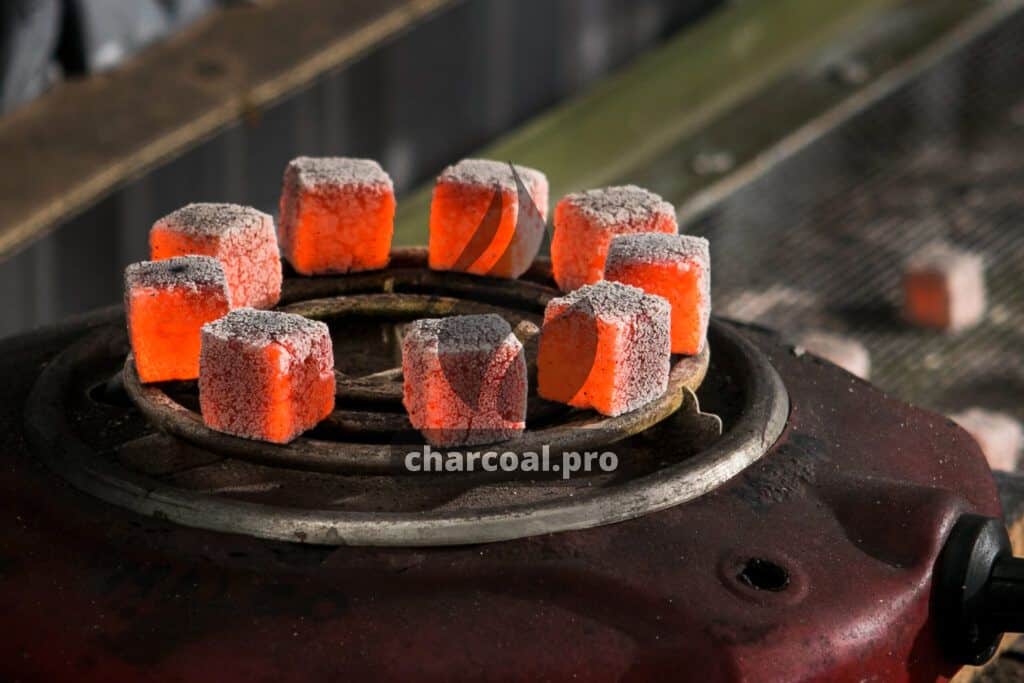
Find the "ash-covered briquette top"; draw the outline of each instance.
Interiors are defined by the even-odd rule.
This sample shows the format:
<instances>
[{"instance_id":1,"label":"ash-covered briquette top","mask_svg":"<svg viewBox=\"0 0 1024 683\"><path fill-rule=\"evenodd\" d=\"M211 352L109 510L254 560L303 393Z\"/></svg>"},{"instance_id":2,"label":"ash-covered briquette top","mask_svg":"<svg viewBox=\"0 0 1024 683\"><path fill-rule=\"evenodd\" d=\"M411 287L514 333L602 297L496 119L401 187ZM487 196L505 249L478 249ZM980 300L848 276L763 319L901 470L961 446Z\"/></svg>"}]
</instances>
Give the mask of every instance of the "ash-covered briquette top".
<instances>
[{"instance_id":1,"label":"ash-covered briquette top","mask_svg":"<svg viewBox=\"0 0 1024 683\"><path fill-rule=\"evenodd\" d=\"M143 261L129 265L125 271L125 287L127 291L137 288L164 288L175 287L195 290L201 287L219 287L226 291L227 285L226 275L221 263L214 257L198 255L189 255L154 261Z\"/></svg>"},{"instance_id":2,"label":"ash-covered briquette top","mask_svg":"<svg viewBox=\"0 0 1024 683\"><path fill-rule=\"evenodd\" d=\"M600 226L610 226L650 220L660 214L675 215L674 207L655 193L634 185L625 185L591 190L567 195L563 200L572 205L582 214L592 222Z\"/></svg>"},{"instance_id":3,"label":"ash-covered briquette top","mask_svg":"<svg viewBox=\"0 0 1024 683\"><path fill-rule=\"evenodd\" d=\"M158 220L156 226L199 237L219 237L236 230L245 230L258 227L269 221L272 226L272 217L254 208L230 203L191 203Z\"/></svg>"},{"instance_id":4,"label":"ash-covered briquette top","mask_svg":"<svg viewBox=\"0 0 1024 683\"><path fill-rule=\"evenodd\" d=\"M303 156L291 160L285 172L285 185L304 189L327 188L346 186L383 186L393 192L393 181L376 160L369 159L342 157L313 157Z\"/></svg>"},{"instance_id":5,"label":"ash-covered briquette top","mask_svg":"<svg viewBox=\"0 0 1024 683\"><path fill-rule=\"evenodd\" d=\"M662 262L682 260L695 261L707 266L710 258L708 240L701 237L663 233L635 233L612 237L606 262L606 270L621 264Z\"/></svg>"},{"instance_id":6,"label":"ash-covered briquette top","mask_svg":"<svg viewBox=\"0 0 1024 683\"><path fill-rule=\"evenodd\" d=\"M906 262L906 269L912 272L932 272L948 274L961 269L976 271L980 272L983 268L983 259L980 254L960 249L946 242L937 241L926 245L911 255Z\"/></svg>"},{"instance_id":7,"label":"ash-covered briquette top","mask_svg":"<svg viewBox=\"0 0 1024 683\"><path fill-rule=\"evenodd\" d=\"M238 341L247 345L262 347L272 343L284 344L296 351L308 351L313 341L329 336L329 329L325 323L309 319L299 315L281 312L248 308L238 308L217 320L203 325L202 332L204 336L210 336L225 341Z\"/></svg>"},{"instance_id":8,"label":"ash-covered briquette top","mask_svg":"<svg viewBox=\"0 0 1024 683\"><path fill-rule=\"evenodd\" d=\"M419 319L410 324L405 336L407 342L439 347L439 352L489 351L506 344L519 345L520 343L514 335L508 322L496 314L457 316L442 318Z\"/></svg>"},{"instance_id":9,"label":"ash-covered briquette top","mask_svg":"<svg viewBox=\"0 0 1024 683\"><path fill-rule=\"evenodd\" d=\"M561 307L590 312L596 317L610 319L631 318L638 315L645 315L657 320L663 320L667 323L671 309L668 300L660 296L650 294L639 288L617 282L602 280L593 284L583 286L564 296L552 299L549 303L548 307Z\"/></svg>"},{"instance_id":10,"label":"ash-covered briquette top","mask_svg":"<svg viewBox=\"0 0 1024 683\"><path fill-rule=\"evenodd\" d=\"M438 178L438 182L446 182L473 185L482 185L490 187L498 186L506 190L515 191L517 187L509 163L500 161L484 159L465 159L444 169ZM547 178L541 171L516 164L514 168L524 185L532 191L534 187L542 184L546 186Z\"/></svg>"}]
</instances>

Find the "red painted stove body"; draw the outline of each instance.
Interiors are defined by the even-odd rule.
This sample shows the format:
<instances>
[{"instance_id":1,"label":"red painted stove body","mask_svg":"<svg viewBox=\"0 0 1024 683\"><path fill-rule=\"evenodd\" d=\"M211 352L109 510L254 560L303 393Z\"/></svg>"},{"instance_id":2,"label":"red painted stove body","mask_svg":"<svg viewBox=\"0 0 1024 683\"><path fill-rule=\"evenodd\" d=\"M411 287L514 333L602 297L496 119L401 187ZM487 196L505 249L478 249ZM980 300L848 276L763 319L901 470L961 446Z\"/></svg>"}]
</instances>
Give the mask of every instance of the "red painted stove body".
<instances>
[{"instance_id":1,"label":"red painted stove body","mask_svg":"<svg viewBox=\"0 0 1024 683\"><path fill-rule=\"evenodd\" d=\"M79 494L31 458L20 428L22 399L39 365L73 336L74 329L3 343L3 371L12 397L1 421L4 466L0 470L0 679L114 681L124 680L297 681L346 679L641 680L757 681L936 680L956 672L939 650L929 609L933 566L950 527L965 510L998 516L999 504L990 472L973 442L948 420L889 399L864 382L809 356L799 357L758 331L748 334L770 357L788 387L792 408L788 427L769 455L720 489L691 503L613 526L481 546L431 549L313 548L184 528L127 513ZM780 591L757 590L739 577L752 557L788 571L789 583Z\"/></svg>"}]
</instances>

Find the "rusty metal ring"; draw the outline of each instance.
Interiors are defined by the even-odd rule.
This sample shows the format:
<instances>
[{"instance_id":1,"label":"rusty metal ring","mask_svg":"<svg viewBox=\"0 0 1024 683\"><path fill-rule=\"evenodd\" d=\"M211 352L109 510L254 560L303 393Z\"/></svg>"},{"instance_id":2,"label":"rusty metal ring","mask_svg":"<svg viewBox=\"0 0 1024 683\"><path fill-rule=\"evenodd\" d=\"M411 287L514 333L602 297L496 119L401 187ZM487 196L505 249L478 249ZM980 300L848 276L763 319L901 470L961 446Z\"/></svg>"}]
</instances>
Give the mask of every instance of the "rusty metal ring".
<instances>
[{"instance_id":1,"label":"rusty metal ring","mask_svg":"<svg viewBox=\"0 0 1024 683\"><path fill-rule=\"evenodd\" d=\"M329 545L423 546L481 543L598 526L634 518L687 502L716 488L762 457L781 434L788 418L789 402L784 384L764 354L731 325L713 319L708 337L718 356L727 362L741 397L740 416L715 444L696 455L645 476L579 494L514 505L417 512L345 512L334 510L307 510L230 499L213 494L194 492L167 484L100 455L78 435L68 416L67 405L74 397L76 375L83 362L112 354L109 338L113 323L81 339L52 360L41 374L28 399L26 414L27 434L34 452L46 465L78 489L118 506L188 526L271 539Z\"/></svg>"},{"instance_id":2,"label":"rusty metal ring","mask_svg":"<svg viewBox=\"0 0 1024 683\"><path fill-rule=\"evenodd\" d=\"M405 455L418 444L361 443L300 437L286 445L251 440L214 431L206 426L199 415L171 398L159 385L143 385L139 379L130 354L124 365L124 383L126 391L141 412L160 430L199 446L224 455L265 465L332 473L369 474L410 474L405 466ZM568 413L569 421L537 429L528 429L521 436L493 445L502 450L521 452L539 452L545 445L551 450L585 451L609 445L639 433L672 415L682 406L685 390L696 391L707 372L710 355L706 344L700 355L677 359L671 370L668 391L659 398L637 410L615 417L605 417L589 411ZM293 304L283 309L316 318L336 318L351 315L384 317L439 316L471 313L494 312L508 316L510 311L495 306L445 297L408 294L359 294L327 298ZM349 425L353 431L380 432L379 414L337 410L330 420Z\"/></svg>"}]
</instances>

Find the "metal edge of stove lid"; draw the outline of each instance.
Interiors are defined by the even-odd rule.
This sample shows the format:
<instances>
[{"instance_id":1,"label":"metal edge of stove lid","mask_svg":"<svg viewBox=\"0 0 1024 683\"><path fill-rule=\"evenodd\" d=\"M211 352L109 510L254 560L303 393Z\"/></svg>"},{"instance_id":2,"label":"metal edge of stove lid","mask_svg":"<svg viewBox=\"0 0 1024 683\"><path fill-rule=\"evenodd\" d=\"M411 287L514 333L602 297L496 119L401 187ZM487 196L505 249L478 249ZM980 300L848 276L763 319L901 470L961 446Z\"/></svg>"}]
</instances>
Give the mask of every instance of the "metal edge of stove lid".
<instances>
[{"instance_id":1,"label":"metal edge of stove lid","mask_svg":"<svg viewBox=\"0 0 1024 683\"><path fill-rule=\"evenodd\" d=\"M508 160L542 169L548 174L553 198L586 187L630 182L650 188L678 207L682 222L693 218L702 209L770 169L771 159L802 142L807 133L852 107L867 106L895 82L902 82L1021 9L1022 0L883 0L836 5L793 2L788 12L775 8L791 25L781 26L762 3L735 3L638 60L581 97L559 105L471 155ZM396 215L395 242L401 245L423 241L433 183L428 183L402 200ZM842 66L863 66L863 81L842 70ZM677 93L667 101L661 93L670 87ZM701 158L717 158L719 163L700 164Z\"/></svg>"},{"instance_id":2,"label":"metal edge of stove lid","mask_svg":"<svg viewBox=\"0 0 1024 683\"><path fill-rule=\"evenodd\" d=\"M784 430L789 416L789 396L779 375L762 351L730 325L713 319L709 335L723 350L727 347L747 364L748 392L740 420L709 449L676 465L627 483L612 491L580 496L569 503L557 501L466 513L352 513L293 509L225 499L169 487L100 458L69 429L64 403L69 377L73 376L77 350L107 343L101 330L79 341L46 366L26 403L26 428L33 451L49 468L81 491L112 504L183 525L228 533L240 533L266 539L324 545L415 546L459 545L500 541L556 532L590 528L623 521L685 503L721 485L766 454Z\"/></svg>"}]
</instances>

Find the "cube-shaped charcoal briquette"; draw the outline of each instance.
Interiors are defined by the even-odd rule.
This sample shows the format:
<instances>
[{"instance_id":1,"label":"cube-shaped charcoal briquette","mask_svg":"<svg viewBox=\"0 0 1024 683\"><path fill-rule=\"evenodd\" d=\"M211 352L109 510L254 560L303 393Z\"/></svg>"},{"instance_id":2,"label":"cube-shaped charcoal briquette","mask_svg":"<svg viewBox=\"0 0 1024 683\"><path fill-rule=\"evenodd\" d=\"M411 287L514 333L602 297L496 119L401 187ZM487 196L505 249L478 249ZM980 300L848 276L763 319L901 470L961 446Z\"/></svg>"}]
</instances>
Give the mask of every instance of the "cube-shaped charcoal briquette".
<instances>
[{"instance_id":1,"label":"cube-shaped charcoal briquette","mask_svg":"<svg viewBox=\"0 0 1024 683\"><path fill-rule=\"evenodd\" d=\"M388 263L394 227L395 198L392 180L375 160L335 157L299 157L290 162L285 172L280 203L280 232L282 253L297 272L306 275L365 271L385 268Z\"/></svg>"},{"instance_id":2,"label":"cube-shaped charcoal briquette","mask_svg":"<svg viewBox=\"0 0 1024 683\"><path fill-rule=\"evenodd\" d=\"M280 298L282 275L279 251L273 220L269 215L252 208L233 204L213 203L194 203L177 210L157 221L150 231L151 259L157 260L188 254L208 255L217 258L224 268L231 294L233 307L269 308L275 305Z\"/></svg>"},{"instance_id":3,"label":"cube-shaped charcoal briquette","mask_svg":"<svg viewBox=\"0 0 1024 683\"><path fill-rule=\"evenodd\" d=\"M200 408L205 424L213 429L238 436L278 443L287 443L315 425L332 412L335 400L335 378L331 338L326 324L289 313L243 308L234 310L222 318L203 327L199 379Z\"/></svg>"},{"instance_id":4,"label":"cube-shaped charcoal briquette","mask_svg":"<svg viewBox=\"0 0 1024 683\"><path fill-rule=\"evenodd\" d=\"M525 272L533 262L542 243L548 210L548 183L545 174L531 168L515 165L515 176L509 163L482 159L467 159L446 168L437 179L432 197L429 226L429 264L432 269L458 271L504 278L516 278ZM525 192L520 194L520 182Z\"/></svg>"},{"instance_id":5,"label":"cube-shaped charcoal briquette","mask_svg":"<svg viewBox=\"0 0 1024 683\"><path fill-rule=\"evenodd\" d=\"M647 293L638 288L615 282L602 281L580 288L565 296L553 299L547 304L539 345L538 368L538 392L541 397L582 408L592 408L605 415L614 416L636 409L660 397L667 389L670 367L671 343L671 306L665 298Z\"/></svg>"},{"instance_id":6,"label":"cube-shaped charcoal briquette","mask_svg":"<svg viewBox=\"0 0 1024 683\"><path fill-rule=\"evenodd\" d=\"M976 325L984 316L986 309L986 293L983 258L978 254L962 250L942 242L935 242L927 245L907 259L903 280L905 317L911 322L919 326L954 332Z\"/></svg>"},{"instance_id":7,"label":"cube-shaped charcoal briquette","mask_svg":"<svg viewBox=\"0 0 1024 683\"><path fill-rule=\"evenodd\" d=\"M523 346L504 319L496 315L468 315L439 319L420 319L409 325L402 344L402 360L404 387L403 401L412 425L422 433L429 443L440 446L484 444L509 439L525 429L527 390L527 370Z\"/></svg>"},{"instance_id":8,"label":"cube-shaped charcoal briquette","mask_svg":"<svg viewBox=\"0 0 1024 683\"><path fill-rule=\"evenodd\" d=\"M674 207L656 194L636 186L630 185L588 191L566 195L555 208L551 256L554 277L561 290L567 292L602 279L607 252L613 236L624 234L657 232L675 234L678 230Z\"/></svg>"},{"instance_id":9,"label":"cube-shaped charcoal briquette","mask_svg":"<svg viewBox=\"0 0 1024 683\"><path fill-rule=\"evenodd\" d=\"M711 308L710 291L710 258L708 241L700 237L661 233L641 233L616 236L611 241L605 265L605 279L638 287L649 293L661 296L668 300L672 308L671 335L673 353L692 355L701 351L705 343Z\"/></svg>"},{"instance_id":10,"label":"cube-shaped charcoal briquette","mask_svg":"<svg viewBox=\"0 0 1024 683\"><path fill-rule=\"evenodd\" d=\"M1018 465L1022 443L1022 425L1012 416L1004 413L977 408L972 408L950 417L975 438L992 470L1015 471Z\"/></svg>"},{"instance_id":11,"label":"cube-shaped charcoal briquette","mask_svg":"<svg viewBox=\"0 0 1024 683\"><path fill-rule=\"evenodd\" d=\"M870 355L866 347L856 339L841 335L818 331L810 331L800 337L798 345L809 352L831 362L856 376L866 380L870 377L871 362Z\"/></svg>"},{"instance_id":12,"label":"cube-shaped charcoal briquette","mask_svg":"<svg viewBox=\"0 0 1024 683\"><path fill-rule=\"evenodd\" d=\"M230 310L230 296L225 273L219 261L208 256L186 256L157 261L146 261L133 264L126 268L124 299L129 336L137 372L142 382L195 379L199 375L200 329L204 324L222 317Z\"/></svg>"}]
</instances>

